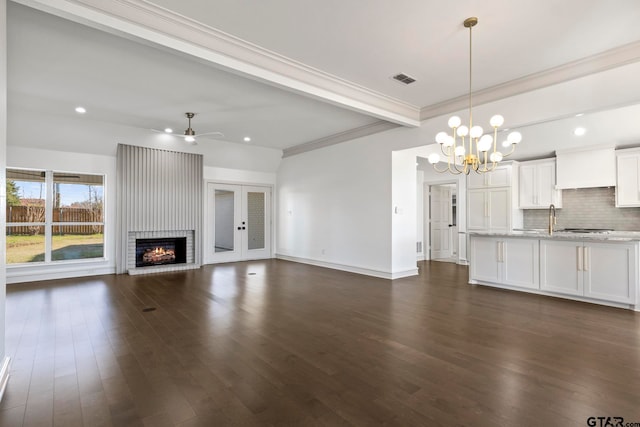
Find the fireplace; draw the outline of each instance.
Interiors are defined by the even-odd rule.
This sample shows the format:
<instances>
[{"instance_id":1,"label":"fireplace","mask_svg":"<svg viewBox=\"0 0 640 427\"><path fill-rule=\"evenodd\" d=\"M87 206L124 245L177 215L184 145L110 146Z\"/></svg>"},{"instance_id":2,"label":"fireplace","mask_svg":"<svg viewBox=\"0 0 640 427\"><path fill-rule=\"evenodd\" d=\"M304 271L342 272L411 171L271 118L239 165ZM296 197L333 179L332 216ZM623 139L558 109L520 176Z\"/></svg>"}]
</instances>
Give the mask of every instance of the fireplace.
<instances>
[{"instance_id":1,"label":"fireplace","mask_svg":"<svg viewBox=\"0 0 640 427\"><path fill-rule=\"evenodd\" d=\"M166 237L164 238L144 238L135 240L135 264L136 268L141 267L187 263L187 258L186 254L187 250L187 237Z\"/></svg>"}]
</instances>

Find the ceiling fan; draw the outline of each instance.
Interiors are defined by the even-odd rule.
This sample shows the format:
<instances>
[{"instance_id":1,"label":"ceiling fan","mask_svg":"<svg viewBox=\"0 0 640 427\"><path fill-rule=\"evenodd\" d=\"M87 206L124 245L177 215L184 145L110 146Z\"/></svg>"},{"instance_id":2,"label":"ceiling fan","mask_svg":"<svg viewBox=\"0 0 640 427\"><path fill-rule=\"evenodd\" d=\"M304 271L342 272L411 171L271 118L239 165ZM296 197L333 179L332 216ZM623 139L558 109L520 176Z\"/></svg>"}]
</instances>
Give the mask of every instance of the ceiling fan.
<instances>
[{"instance_id":1,"label":"ceiling fan","mask_svg":"<svg viewBox=\"0 0 640 427\"><path fill-rule=\"evenodd\" d=\"M191 119L197 114L192 112L186 112L185 115L188 120L188 126L183 134L175 134L176 136L184 138L185 142L193 145L197 145L196 138L207 135L224 136L224 134L216 131L197 134L191 126ZM173 134L173 130L168 128L161 132L166 133Z\"/></svg>"}]
</instances>

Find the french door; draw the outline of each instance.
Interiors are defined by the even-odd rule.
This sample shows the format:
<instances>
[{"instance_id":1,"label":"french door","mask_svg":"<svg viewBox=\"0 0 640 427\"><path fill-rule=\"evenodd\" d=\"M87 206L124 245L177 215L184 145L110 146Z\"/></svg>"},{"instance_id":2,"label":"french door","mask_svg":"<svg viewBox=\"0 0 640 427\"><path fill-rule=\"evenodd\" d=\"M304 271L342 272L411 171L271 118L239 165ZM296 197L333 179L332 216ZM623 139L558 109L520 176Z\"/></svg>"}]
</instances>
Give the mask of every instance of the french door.
<instances>
[{"instance_id":1,"label":"french door","mask_svg":"<svg viewBox=\"0 0 640 427\"><path fill-rule=\"evenodd\" d=\"M207 188L207 202L205 250L203 252L205 263L227 262L254 259L271 258L271 189L267 187L230 184L208 183Z\"/></svg>"}]
</instances>

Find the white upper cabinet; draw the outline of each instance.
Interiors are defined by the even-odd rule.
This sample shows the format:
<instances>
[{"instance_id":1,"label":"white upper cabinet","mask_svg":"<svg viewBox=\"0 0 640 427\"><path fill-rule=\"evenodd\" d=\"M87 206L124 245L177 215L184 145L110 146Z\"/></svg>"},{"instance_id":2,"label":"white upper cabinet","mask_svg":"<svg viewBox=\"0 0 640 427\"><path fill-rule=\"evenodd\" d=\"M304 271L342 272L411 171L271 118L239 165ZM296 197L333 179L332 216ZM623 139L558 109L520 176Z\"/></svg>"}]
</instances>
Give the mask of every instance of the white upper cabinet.
<instances>
[{"instance_id":1,"label":"white upper cabinet","mask_svg":"<svg viewBox=\"0 0 640 427\"><path fill-rule=\"evenodd\" d=\"M512 170L510 166L499 166L494 171L480 174L472 172L468 175L468 180L467 184L468 188L478 188L501 187L511 186L511 176Z\"/></svg>"},{"instance_id":2,"label":"white upper cabinet","mask_svg":"<svg viewBox=\"0 0 640 427\"><path fill-rule=\"evenodd\" d=\"M509 162L498 167L494 171L480 174L471 171L467 178L467 231L510 231L514 228L522 227L522 211L517 208L518 180L518 162Z\"/></svg>"},{"instance_id":3,"label":"white upper cabinet","mask_svg":"<svg viewBox=\"0 0 640 427\"><path fill-rule=\"evenodd\" d=\"M540 160L520 163L519 182L519 200L518 207L521 209L544 209L549 208L550 204L554 204L558 208L562 207L562 200L561 191L556 189L556 164L555 159Z\"/></svg>"},{"instance_id":4,"label":"white upper cabinet","mask_svg":"<svg viewBox=\"0 0 640 427\"><path fill-rule=\"evenodd\" d=\"M640 206L640 149L630 149L628 150L620 150L616 152L616 177L617 179L615 197L616 195L616 207L636 207Z\"/></svg>"}]
</instances>

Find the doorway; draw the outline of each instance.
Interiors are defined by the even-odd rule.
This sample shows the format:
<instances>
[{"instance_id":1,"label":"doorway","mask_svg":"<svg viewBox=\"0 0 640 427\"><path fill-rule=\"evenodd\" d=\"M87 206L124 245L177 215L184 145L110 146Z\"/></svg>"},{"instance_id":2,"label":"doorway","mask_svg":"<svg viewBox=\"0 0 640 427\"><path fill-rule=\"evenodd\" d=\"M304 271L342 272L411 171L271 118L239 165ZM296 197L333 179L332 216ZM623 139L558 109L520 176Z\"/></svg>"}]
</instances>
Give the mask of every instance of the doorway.
<instances>
[{"instance_id":1,"label":"doorway","mask_svg":"<svg viewBox=\"0 0 640 427\"><path fill-rule=\"evenodd\" d=\"M435 261L454 262L458 262L458 226L457 203L457 188L456 184L429 185L429 213L430 247L430 259Z\"/></svg>"},{"instance_id":2,"label":"doorway","mask_svg":"<svg viewBox=\"0 0 640 427\"><path fill-rule=\"evenodd\" d=\"M206 233L204 255L204 263L230 262L253 259L271 258L271 189L268 187L233 184L207 183L207 196Z\"/></svg>"}]
</instances>

